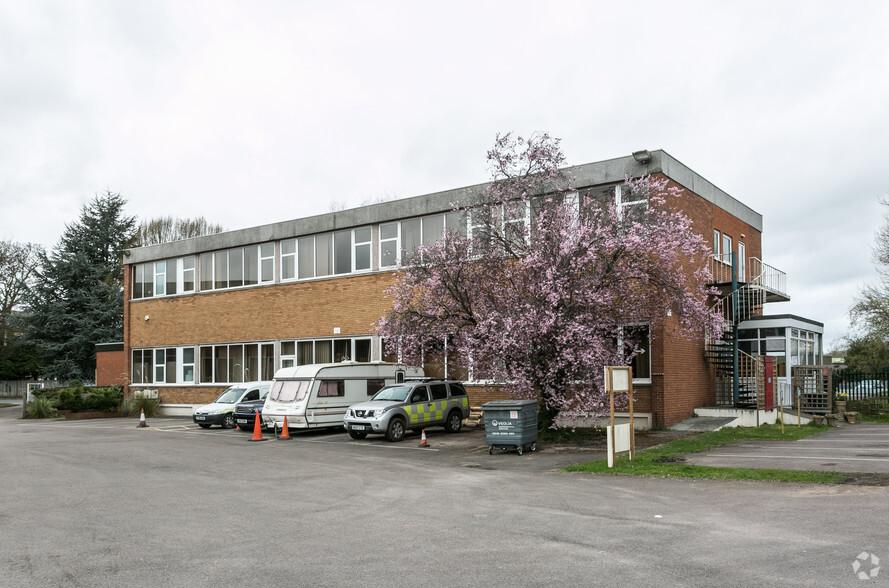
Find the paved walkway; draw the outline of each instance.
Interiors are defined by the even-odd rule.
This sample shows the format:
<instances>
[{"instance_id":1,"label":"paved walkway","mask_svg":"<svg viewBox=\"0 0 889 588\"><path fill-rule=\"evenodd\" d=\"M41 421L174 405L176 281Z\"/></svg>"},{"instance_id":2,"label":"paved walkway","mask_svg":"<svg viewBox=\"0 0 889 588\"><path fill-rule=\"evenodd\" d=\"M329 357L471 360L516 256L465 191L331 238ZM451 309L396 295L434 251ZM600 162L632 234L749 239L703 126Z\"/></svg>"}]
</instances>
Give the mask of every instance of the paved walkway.
<instances>
[{"instance_id":1,"label":"paved walkway","mask_svg":"<svg viewBox=\"0 0 889 588\"><path fill-rule=\"evenodd\" d=\"M697 465L762 469L810 470L825 471L877 473L889 473L889 425L881 423L862 423L854 425L842 424L827 430L821 434L794 441L747 441L714 448L708 451L685 455L686 462Z\"/></svg>"}]
</instances>

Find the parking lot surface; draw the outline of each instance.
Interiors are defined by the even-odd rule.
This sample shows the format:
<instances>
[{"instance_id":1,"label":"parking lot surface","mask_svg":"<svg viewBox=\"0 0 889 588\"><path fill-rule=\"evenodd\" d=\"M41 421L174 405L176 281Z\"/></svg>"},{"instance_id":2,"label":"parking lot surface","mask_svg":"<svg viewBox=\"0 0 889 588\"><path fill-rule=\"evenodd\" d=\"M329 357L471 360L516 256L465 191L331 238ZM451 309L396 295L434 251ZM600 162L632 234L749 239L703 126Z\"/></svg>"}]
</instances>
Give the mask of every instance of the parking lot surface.
<instances>
[{"instance_id":1,"label":"parking lot surface","mask_svg":"<svg viewBox=\"0 0 889 588\"><path fill-rule=\"evenodd\" d=\"M842 425L825 429L824 433L794 441L748 441L714 448L707 451L685 455L685 461L697 465L765 469L808 470L889 474L889 425L880 423L861 423L854 425Z\"/></svg>"},{"instance_id":2,"label":"parking lot surface","mask_svg":"<svg viewBox=\"0 0 889 588\"><path fill-rule=\"evenodd\" d=\"M6 483L0 486L0 564L4 586L241 586L245 584L302 586L401 585L503 586L602 585L666 586L835 585L859 582L852 564L874 566L858 556L889 557L889 532L885 527L889 488L596 476L558 472L562 460L587 461L593 452L564 452L544 447L539 452L488 454L482 429L447 435L439 428L426 431L430 449L420 449L416 435L398 444L372 439L353 441L343 432L297 433L291 441L250 442L251 434L221 429L202 430L186 419L149 419L144 429L133 418L84 421L3 419L0 423L0 462Z\"/></svg>"}]
</instances>

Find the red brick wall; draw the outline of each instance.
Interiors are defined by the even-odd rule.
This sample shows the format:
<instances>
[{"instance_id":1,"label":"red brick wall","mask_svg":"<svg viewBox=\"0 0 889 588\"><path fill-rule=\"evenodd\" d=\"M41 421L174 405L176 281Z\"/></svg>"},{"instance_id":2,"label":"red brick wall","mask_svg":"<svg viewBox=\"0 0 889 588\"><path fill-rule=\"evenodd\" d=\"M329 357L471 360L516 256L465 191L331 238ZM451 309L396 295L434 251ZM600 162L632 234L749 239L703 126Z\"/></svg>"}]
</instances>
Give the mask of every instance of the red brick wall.
<instances>
[{"instance_id":1,"label":"red brick wall","mask_svg":"<svg viewBox=\"0 0 889 588\"><path fill-rule=\"evenodd\" d=\"M127 316L129 320L128 344L132 347L168 346L300 338L365 335L372 332L372 324L382 316L389 306L383 292L392 282L395 274L387 272L373 274L214 292L183 296L129 301ZM334 336L333 327L340 327L340 333Z\"/></svg>"},{"instance_id":2,"label":"red brick wall","mask_svg":"<svg viewBox=\"0 0 889 588\"><path fill-rule=\"evenodd\" d=\"M130 300L126 295L124 320L125 362L132 347L168 346L324 337L365 335L372 332L371 326L390 306L382 292L394 281L394 273L381 272L356 276L350 276L154 299ZM691 416L695 407L714 404L715 396L713 371L705 360L702 336L688 341L679 336L675 320L652 334L652 385L636 387L635 411L655 413L654 425L666 427ZM761 257L761 232L686 189L681 196L669 200L669 205L684 211L709 248L712 244L714 228L731 236L735 250L740 239L746 244L748 257ZM215 398L226 386L157 387L167 403L206 403ZM486 402L508 397L502 389L468 386L470 405L479 407ZM128 293L131 274L127 267L125 286ZM340 332L334 336L333 327L340 327Z\"/></svg>"},{"instance_id":3,"label":"red brick wall","mask_svg":"<svg viewBox=\"0 0 889 588\"><path fill-rule=\"evenodd\" d=\"M126 384L129 378L128 371L127 354L123 351L101 351L96 353L96 386L104 386L121 385Z\"/></svg>"},{"instance_id":4,"label":"red brick wall","mask_svg":"<svg viewBox=\"0 0 889 588\"><path fill-rule=\"evenodd\" d=\"M190 386L181 386L158 384L147 384L136 387L130 389L157 389L159 397L164 404L190 404L197 405L208 404L214 401L224 391L231 386L228 384L221 384Z\"/></svg>"},{"instance_id":5,"label":"red brick wall","mask_svg":"<svg viewBox=\"0 0 889 588\"><path fill-rule=\"evenodd\" d=\"M653 382L650 399L655 417L654 427L668 427L693 416L693 409L702 406L711 406L715 404L715 378L712 366L705 360L703 334L694 333L691 337L681 334L676 319L668 319L663 330L655 331L652 346L652 362ZM745 242L747 258L756 257L762 259L761 240L761 231L742 221L705 199L670 181L671 185L684 189L683 195L669 201L670 205L683 211L692 221L694 230L702 235L708 247L712 247L714 229L731 236L733 251L737 251L738 240Z\"/></svg>"}]
</instances>

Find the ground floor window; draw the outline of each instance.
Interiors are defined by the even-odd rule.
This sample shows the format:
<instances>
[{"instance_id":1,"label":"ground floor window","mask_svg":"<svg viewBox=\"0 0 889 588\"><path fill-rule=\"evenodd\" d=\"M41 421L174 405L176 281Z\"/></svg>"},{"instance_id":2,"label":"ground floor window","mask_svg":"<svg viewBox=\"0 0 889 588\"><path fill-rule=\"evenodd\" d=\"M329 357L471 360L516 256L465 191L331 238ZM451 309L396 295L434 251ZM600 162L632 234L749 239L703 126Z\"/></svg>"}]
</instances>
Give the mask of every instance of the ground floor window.
<instances>
[{"instance_id":1,"label":"ground floor window","mask_svg":"<svg viewBox=\"0 0 889 588\"><path fill-rule=\"evenodd\" d=\"M651 381L651 354L650 329L648 325L633 325L622 327L620 331L620 343L626 356L633 354L630 364L634 382L646 383Z\"/></svg>"},{"instance_id":2,"label":"ground floor window","mask_svg":"<svg viewBox=\"0 0 889 588\"><path fill-rule=\"evenodd\" d=\"M195 347L171 347L169 348L137 349L132 350L131 380L133 384L158 383L195 383Z\"/></svg>"},{"instance_id":3,"label":"ground floor window","mask_svg":"<svg viewBox=\"0 0 889 588\"><path fill-rule=\"evenodd\" d=\"M329 363L335 363L346 361L369 362L372 358L372 339L368 337L354 338L322 339L282 341L281 346L281 368L312 364Z\"/></svg>"},{"instance_id":4,"label":"ground floor window","mask_svg":"<svg viewBox=\"0 0 889 588\"><path fill-rule=\"evenodd\" d=\"M475 379L479 380L483 374L479 371L478 366L473 366L471 361L467 361L457 355L454 347L446 336L438 342L427 342L423 348L421 365L427 377L446 379L456 379L464 381ZM395 363L403 363L399 339L385 338L381 342L381 356L383 361ZM473 372L472 367L476 368Z\"/></svg>"},{"instance_id":5,"label":"ground floor window","mask_svg":"<svg viewBox=\"0 0 889 588\"><path fill-rule=\"evenodd\" d=\"M206 346L200 346L200 383L235 383L262 380L271 380L274 376L274 344L268 343L231 344Z\"/></svg>"}]
</instances>

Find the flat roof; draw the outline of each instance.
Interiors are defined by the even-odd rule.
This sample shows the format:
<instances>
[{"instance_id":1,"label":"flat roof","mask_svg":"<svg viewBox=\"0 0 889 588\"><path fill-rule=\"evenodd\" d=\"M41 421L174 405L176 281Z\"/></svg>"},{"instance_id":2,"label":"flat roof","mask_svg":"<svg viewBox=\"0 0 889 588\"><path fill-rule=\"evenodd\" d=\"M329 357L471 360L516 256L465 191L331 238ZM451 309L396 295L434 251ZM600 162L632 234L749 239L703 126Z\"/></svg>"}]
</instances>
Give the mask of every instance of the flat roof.
<instances>
[{"instance_id":1,"label":"flat roof","mask_svg":"<svg viewBox=\"0 0 889 588\"><path fill-rule=\"evenodd\" d=\"M296 237L382 223L402 219L450 211L454 203L470 203L491 183L486 183L363 206L355 208L183 240L127 250L125 263L132 264ZM636 161L632 155L565 168L566 172L575 178L574 186L578 188L620 182L627 178L660 173L760 231L762 231L762 216L728 194L664 151L651 151L651 160L644 164Z\"/></svg>"},{"instance_id":2,"label":"flat roof","mask_svg":"<svg viewBox=\"0 0 889 588\"><path fill-rule=\"evenodd\" d=\"M776 323L781 323L790 324L795 322L818 327L823 330L824 324L820 322L793 314L783 314L779 315L767 315L749 318L742 321L741 328L747 323L772 321Z\"/></svg>"}]
</instances>

